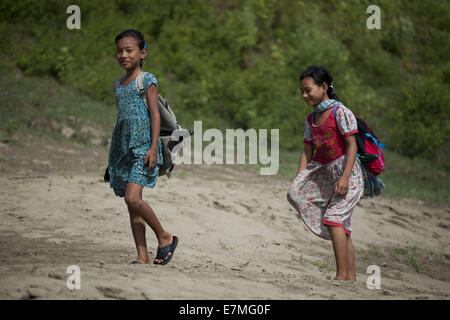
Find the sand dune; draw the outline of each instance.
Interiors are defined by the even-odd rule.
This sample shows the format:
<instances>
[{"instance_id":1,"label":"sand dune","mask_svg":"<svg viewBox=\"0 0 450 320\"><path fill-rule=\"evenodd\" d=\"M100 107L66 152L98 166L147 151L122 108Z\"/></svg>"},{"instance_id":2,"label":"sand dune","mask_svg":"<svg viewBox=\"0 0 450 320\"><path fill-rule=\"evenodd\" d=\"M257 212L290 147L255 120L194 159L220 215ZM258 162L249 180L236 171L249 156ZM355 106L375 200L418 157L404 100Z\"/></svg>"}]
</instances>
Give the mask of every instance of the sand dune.
<instances>
[{"instance_id":1,"label":"sand dune","mask_svg":"<svg viewBox=\"0 0 450 320\"><path fill-rule=\"evenodd\" d=\"M27 148L5 145L0 146L0 153L4 158L0 175L0 215L1 219L0 252L0 298L5 299L338 299L450 299L449 208L427 205L419 201L381 198L362 200L354 210L352 232L356 253L357 283L334 281L335 266L331 242L320 239L309 231L286 200L286 193L291 181L271 176L262 176L238 166L222 165L184 165L178 167L171 178L162 177L154 190L144 189L144 198L152 207L167 230L180 238L180 242L172 262L166 266L128 264L136 258L128 214L123 199L115 198L108 184L102 182L101 167L108 151L61 143L42 138L34 147L30 140ZM366 281L369 276L366 272L369 265L378 265L381 271L381 289L367 289ZM69 265L78 265L81 272L81 288L70 290L66 285ZM149 228L146 234L152 258L156 252L156 239Z\"/></svg>"}]
</instances>

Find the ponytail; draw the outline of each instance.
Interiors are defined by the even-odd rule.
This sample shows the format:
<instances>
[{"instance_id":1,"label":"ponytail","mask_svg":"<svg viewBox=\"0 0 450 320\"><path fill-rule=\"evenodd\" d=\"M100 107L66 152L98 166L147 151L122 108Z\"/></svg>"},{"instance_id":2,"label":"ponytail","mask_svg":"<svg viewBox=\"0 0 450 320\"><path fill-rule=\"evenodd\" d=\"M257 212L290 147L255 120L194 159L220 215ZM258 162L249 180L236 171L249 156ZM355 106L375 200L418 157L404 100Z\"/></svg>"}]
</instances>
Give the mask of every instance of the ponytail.
<instances>
[{"instance_id":1,"label":"ponytail","mask_svg":"<svg viewBox=\"0 0 450 320\"><path fill-rule=\"evenodd\" d=\"M339 101L339 99L337 95L334 91L334 87L330 84L327 91L327 94L330 99L333 99Z\"/></svg>"}]
</instances>

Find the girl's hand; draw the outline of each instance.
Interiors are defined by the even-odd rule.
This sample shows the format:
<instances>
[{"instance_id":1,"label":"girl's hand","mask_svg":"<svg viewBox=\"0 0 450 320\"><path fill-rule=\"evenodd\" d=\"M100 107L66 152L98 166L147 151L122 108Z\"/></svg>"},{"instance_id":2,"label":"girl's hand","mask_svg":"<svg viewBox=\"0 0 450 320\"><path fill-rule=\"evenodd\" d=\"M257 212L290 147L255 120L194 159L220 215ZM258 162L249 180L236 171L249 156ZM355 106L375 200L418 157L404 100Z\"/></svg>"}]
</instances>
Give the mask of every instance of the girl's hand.
<instances>
[{"instance_id":1,"label":"girl's hand","mask_svg":"<svg viewBox=\"0 0 450 320\"><path fill-rule=\"evenodd\" d=\"M334 191L338 196L342 196L346 195L349 189L349 178L348 178L345 176L341 176L338 181L335 187Z\"/></svg>"},{"instance_id":2,"label":"girl's hand","mask_svg":"<svg viewBox=\"0 0 450 320\"><path fill-rule=\"evenodd\" d=\"M155 167L157 160L157 153L156 148L152 148L152 146L147 153L146 157L145 158L144 163L145 165L148 161L148 169L149 171L153 169Z\"/></svg>"}]
</instances>

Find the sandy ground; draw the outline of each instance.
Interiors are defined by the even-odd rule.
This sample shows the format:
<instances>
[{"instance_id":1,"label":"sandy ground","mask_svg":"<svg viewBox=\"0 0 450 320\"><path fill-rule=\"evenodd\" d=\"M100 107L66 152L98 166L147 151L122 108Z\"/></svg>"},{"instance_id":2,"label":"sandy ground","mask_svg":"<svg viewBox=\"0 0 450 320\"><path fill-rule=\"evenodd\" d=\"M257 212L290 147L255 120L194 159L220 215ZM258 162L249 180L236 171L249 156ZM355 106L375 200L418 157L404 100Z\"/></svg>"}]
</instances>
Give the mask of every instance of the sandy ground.
<instances>
[{"instance_id":1,"label":"sandy ground","mask_svg":"<svg viewBox=\"0 0 450 320\"><path fill-rule=\"evenodd\" d=\"M107 155L107 147L87 147L43 137L26 136L0 144L0 299L336 299L450 299L450 254L449 247L450 207L424 205L421 201L382 198L362 200L354 210L352 235L356 253L357 283L334 281L335 265L331 242L320 239L309 231L286 200L286 193L291 181L273 176L261 176L242 167L225 165L179 166L170 179L164 177L159 180L155 189L144 189L144 198L152 207L167 230L179 237L180 241L172 262L166 266L144 265L129 265L136 257L127 209L122 199L114 196L112 189L102 181ZM366 269L371 265L380 266L381 289L368 289L366 282L369 276ZM66 284L68 276L67 267L77 265L81 272L81 289L69 289ZM156 254L156 238L148 227L147 236L151 258Z\"/></svg>"}]
</instances>

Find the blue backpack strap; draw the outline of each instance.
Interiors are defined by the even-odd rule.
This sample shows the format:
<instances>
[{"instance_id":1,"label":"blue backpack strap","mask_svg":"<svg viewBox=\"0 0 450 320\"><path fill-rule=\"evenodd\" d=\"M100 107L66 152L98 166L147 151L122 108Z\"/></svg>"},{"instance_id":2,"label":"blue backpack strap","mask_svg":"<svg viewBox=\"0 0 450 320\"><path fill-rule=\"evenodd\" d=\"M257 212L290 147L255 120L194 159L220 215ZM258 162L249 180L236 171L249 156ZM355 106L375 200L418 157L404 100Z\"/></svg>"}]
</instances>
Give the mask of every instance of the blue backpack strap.
<instances>
[{"instance_id":1,"label":"blue backpack strap","mask_svg":"<svg viewBox=\"0 0 450 320\"><path fill-rule=\"evenodd\" d=\"M367 137L370 137L375 144L379 147L386 150L387 146L378 141L378 140L369 133L365 133L366 138Z\"/></svg>"},{"instance_id":2,"label":"blue backpack strap","mask_svg":"<svg viewBox=\"0 0 450 320\"><path fill-rule=\"evenodd\" d=\"M333 109L333 112L335 120L336 120L336 112L338 105L336 104Z\"/></svg>"}]
</instances>

